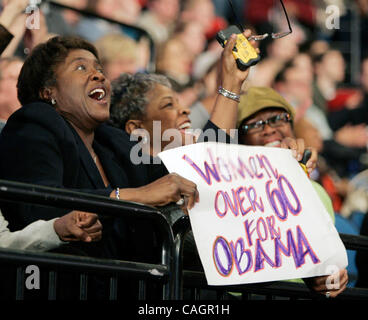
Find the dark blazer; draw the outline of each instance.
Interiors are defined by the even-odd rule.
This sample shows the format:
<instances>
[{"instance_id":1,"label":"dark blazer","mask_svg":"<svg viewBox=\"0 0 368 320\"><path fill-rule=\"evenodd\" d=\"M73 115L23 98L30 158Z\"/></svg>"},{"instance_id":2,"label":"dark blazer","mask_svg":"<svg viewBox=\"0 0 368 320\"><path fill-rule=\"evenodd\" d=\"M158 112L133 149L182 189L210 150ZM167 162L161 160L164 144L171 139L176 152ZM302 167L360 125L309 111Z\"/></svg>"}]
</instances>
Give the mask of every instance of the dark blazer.
<instances>
[{"instance_id":1,"label":"dark blazer","mask_svg":"<svg viewBox=\"0 0 368 320\"><path fill-rule=\"evenodd\" d=\"M117 187L124 188L129 186L129 181L124 169L120 164L113 150L99 141L99 136L97 132L92 146L99 157L111 186L106 188L95 164L89 153L76 131L49 104L38 102L24 106L18 110L9 118L0 138L0 179L23 182L53 187L58 187L107 196ZM5 217L9 222L9 226L12 231L21 229L30 223L40 219L47 220L58 217L70 211L61 209L17 203L2 203L1 208ZM114 241L107 239L111 236L113 226L110 220L104 220L103 237L104 241ZM101 135L106 132L119 135L121 131L109 126L104 126L98 130ZM80 244L84 246L89 247L96 244Z\"/></svg>"}]
</instances>

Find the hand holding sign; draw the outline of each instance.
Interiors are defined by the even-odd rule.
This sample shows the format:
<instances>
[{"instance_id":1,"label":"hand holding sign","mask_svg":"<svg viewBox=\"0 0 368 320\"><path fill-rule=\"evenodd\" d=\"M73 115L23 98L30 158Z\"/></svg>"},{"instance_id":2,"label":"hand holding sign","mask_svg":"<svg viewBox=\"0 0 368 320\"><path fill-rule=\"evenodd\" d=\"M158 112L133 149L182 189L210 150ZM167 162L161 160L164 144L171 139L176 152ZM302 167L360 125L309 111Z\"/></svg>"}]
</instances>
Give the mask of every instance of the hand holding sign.
<instances>
[{"instance_id":1,"label":"hand holding sign","mask_svg":"<svg viewBox=\"0 0 368 320\"><path fill-rule=\"evenodd\" d=\"M192 209L195 203L199 201L199 195L196 184L186 179L175 173L171 173L147 185L137 188L138 190L134 191L140 193L143 199L147 199L146 204L156 206L163 206L168 204L172 202L176 202L182 199L182 195L187 199L183 204L183 210Z\"/></svg>"}]
</instances>

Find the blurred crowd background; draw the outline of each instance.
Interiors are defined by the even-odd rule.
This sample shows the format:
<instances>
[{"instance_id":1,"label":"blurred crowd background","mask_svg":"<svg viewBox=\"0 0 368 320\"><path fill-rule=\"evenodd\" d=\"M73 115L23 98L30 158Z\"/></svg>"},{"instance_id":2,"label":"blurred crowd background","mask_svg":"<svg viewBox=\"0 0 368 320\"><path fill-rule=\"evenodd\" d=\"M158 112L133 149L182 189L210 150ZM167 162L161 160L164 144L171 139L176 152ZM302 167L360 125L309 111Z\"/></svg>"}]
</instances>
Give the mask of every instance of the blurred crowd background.
<instances>
[{"instance_id":1,"label":"blurred crowd background","mask_svg":"<svg viewBox=\"0 0 368 320\"><path fill-rule=\"evenodd\" d=\"M50 2L35 0L41 10L30 7L31 16L22 15L11 28L14 38L3 54L0 61L0 118L4 120L19 106L16 95L16 80L24 59L36 45L55 35L77 35L94 43L97 47L108 78L115 79L123 72L157 72L168 76L179 96L180 103L191 108L192 128L201 128L209 118L217 91L217 62L221 56L222 48L215 39L216 33L232 24L240 24L258 34L288 31L287 19L278 0L232 0L235 16L228 0L61 0ZM317 168L311 177L322 184L332 199L336 217L336 225L339 231L345 233L359 234L363 219L368 209L368 129L368 41L368 0L283 0L293 30L291 34L280 39L269 38L258 42L262 59L251 71L243 89L255 86L273 87L291 103L296 110L294 127L298 137L305 139L306 145L315 147L320 155Z\"/></svg>"}]
</instances>

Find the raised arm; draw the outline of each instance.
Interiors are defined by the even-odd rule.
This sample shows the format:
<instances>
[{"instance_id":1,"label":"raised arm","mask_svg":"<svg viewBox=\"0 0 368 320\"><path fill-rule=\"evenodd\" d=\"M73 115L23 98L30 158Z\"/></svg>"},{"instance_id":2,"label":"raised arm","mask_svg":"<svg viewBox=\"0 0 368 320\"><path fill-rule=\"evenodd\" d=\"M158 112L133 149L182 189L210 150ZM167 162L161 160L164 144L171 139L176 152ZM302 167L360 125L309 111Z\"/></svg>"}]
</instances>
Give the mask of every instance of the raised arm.
<instances>
[{"instance_id":1,"label":"raised arm","mask_svg":"<svg viewBox=\"0 0 368 320\"><path fill-rule=\"evenodd\" d=\"M228 91L238 95L241 93L241 88L249 73L249 68L244 71L242 71L237 67L236 62L232 53L232 50L236 42L236 35L232 35L227 42L222 54L219 68L219 77L218 82L219 86ZM224 130L229 134L231 129L235 129L236 125L238 108L238 101L235 100L218 93L217 96L210 120L218 127ZM251 30L246 30L244 34L247 39L251 36ZM254 44L253 40L250 44Z\"/></svg>"}]
</instances>

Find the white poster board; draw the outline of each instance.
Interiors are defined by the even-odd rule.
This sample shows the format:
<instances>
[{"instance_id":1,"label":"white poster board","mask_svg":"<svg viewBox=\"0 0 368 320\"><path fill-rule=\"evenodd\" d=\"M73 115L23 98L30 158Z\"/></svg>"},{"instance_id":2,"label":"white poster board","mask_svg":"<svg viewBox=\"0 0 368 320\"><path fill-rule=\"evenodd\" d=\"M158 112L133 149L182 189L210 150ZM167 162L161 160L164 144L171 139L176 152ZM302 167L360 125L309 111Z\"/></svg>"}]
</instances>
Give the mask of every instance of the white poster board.
<instances>
[{"instance_id":1,"label":"white poster board","mask_svg":"<svg viewBox=\"0 0 368 320\"><path fill-rule=\"evenodd\" d=\"M206 277L209 285L224 285L263 282L307 277L330 274L331 270L344 269L347 265L347 257L345 248L324 205L308 177L298 163L292 156L288 149L233 145L209 142L195 144L162 152L159 156L170 172L174 172L197 184L200 200L190 212L190 220L194 236Z\"/></svg>"}]
</instances>

